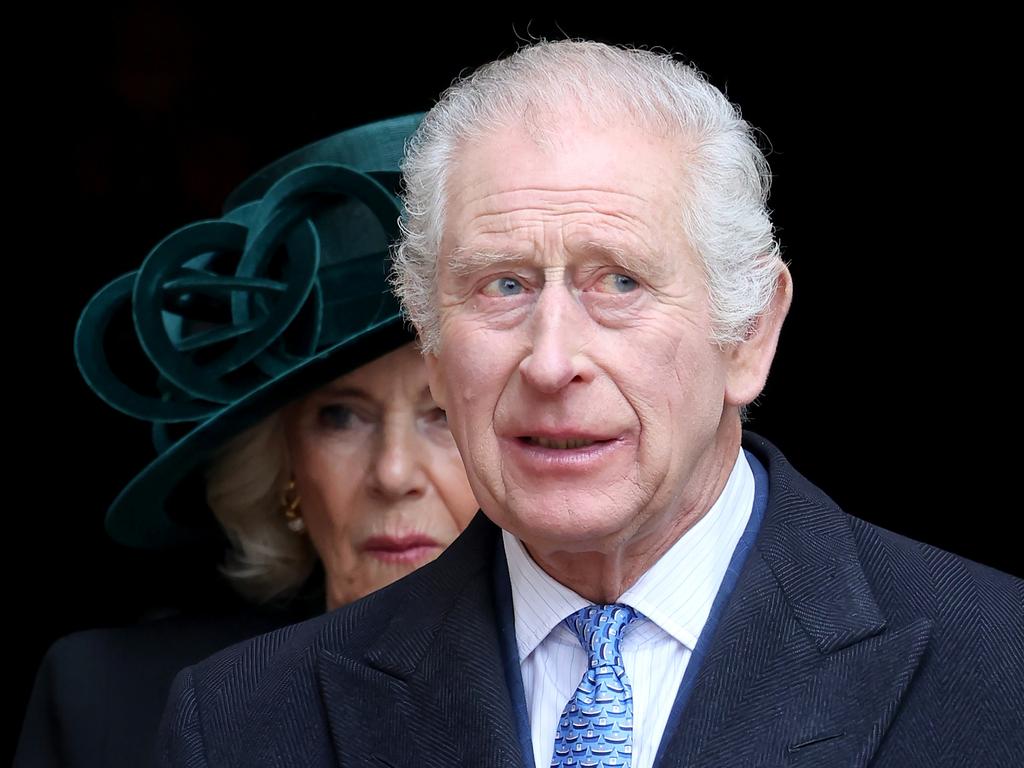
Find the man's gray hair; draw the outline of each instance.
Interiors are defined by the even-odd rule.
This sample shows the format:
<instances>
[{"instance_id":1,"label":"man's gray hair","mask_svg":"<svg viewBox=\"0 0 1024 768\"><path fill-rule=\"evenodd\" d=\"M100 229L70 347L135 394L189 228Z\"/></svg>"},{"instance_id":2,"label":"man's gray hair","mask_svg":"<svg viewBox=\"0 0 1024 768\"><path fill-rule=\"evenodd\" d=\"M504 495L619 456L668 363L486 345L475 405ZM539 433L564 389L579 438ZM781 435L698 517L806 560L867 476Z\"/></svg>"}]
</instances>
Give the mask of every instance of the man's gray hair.
<instances>
[{"instance_id":1,"label":"man's gray hair","mask_svg":"<svg viewBox=\"0 0 1024 768\"><path fill-rule=\"evenodd\" d=\"M541 118L572 109L600 127L630 120L650 130L681 138L686 164L677 170L688 194L680 214L683 231L703 262L714 325L714 341L722 345L744 340L768 306L783 266L767 206L770 172L753 130L727 98L695 69L669 55L584 41L538 42L484 66L452 85L428 114L410 142L403 165L406 215L402 224L403 236L395 252L394 286L426 352L439 350L440 325L437 298L437 263L443 231L449 173L462 143L478 140L506 126L527 125L535 135L545 133Z\"/></svg>"}]
</instances>

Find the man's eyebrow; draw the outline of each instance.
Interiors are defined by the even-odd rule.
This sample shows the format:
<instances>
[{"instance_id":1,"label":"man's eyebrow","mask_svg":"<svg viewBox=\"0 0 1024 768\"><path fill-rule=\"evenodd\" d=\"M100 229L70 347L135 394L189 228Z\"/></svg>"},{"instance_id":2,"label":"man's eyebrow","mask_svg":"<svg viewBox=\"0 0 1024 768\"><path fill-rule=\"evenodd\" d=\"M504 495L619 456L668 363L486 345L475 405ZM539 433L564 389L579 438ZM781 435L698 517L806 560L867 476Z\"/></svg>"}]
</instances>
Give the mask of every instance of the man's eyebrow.
<instances>
[{"instance_id":1,"label":"man's eyebrow","mask_svg":"<svg viewBox=\"0 0 1024 768\"><path fill-rule=\"evenodd\" d=\"M447 266L450 273L456 277L465 277L487 268L492 268L497 265L522 262L524 255L510 251L499 251L474 249L466 247L456 247L450 252L447 259Z\"/></svg>"},{"instance_id":2,"label":"man's eyebrow","mask_svg":"<svg viewBox=\"0 0 1024 768\"><path fill-rule=\"evenodd\" d=\"M615 244L603 241L587 240L571 247L571 252L575 252L578 256L587 260L596 260L613 264L620 267L634 275L658 282L665 281L670 276L672 269L665 256L652 253L639 254L625 249Z\"/></svg>"},{"instance_id":3,"label":"man's eyebrow","mask_svg":"<svg viewBox=\"0 0 1024 768\"><path fill-rule=\"evenodd\" d=\"M640 254L605 241L589 240L568 246L571 261L597 261L620 267L631 274L656 282L666 281L671 273L671 266L665 257L654 254ZM456 247L450 252L446 262L450 274L455 277L466 277L483 270L507 265L520 264L531 259L528 255L520 252Z\"/></svg>"}]
</instances>

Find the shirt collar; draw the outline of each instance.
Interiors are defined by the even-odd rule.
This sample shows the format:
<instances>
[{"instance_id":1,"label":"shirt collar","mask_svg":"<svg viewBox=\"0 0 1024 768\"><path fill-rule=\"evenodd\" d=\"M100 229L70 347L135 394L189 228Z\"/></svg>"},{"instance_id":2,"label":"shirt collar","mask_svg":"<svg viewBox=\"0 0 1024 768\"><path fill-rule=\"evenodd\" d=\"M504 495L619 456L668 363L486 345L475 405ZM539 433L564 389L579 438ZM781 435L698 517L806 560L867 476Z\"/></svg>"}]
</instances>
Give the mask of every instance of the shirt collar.
<instances>
[{"instance_id":1,"label":"shirt collar","mask_svg":"<svg viewBox=\"0 0 1024 768\"><path fill-rule=\"evenodd\" d=\"M735 548L749 520L754 500L754 478L744 452L740 450L724 489L710 510L695 524L632 586L617 601L637 609L662 630L692 651L707 619ZM591 603L552 578L535 563L519 540L504 530L503 539L512 591L516 638L520 662L524 661L561 621Z\"/></svg>"}]
</instances>

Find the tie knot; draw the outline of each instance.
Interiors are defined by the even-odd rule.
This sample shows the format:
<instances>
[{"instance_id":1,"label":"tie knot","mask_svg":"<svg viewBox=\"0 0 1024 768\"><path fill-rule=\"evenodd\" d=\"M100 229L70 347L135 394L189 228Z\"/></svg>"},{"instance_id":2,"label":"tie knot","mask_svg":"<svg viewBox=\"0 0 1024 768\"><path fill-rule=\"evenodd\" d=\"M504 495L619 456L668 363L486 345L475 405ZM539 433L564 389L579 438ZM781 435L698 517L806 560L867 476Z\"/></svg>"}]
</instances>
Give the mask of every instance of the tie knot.
<instances>
[{"instance_id":1,"label":"tie knot","mask_svg":"<svg viewBox=\"0 0 1024 768\"><path fill-rule=\"evenodd\" d=\"M622 666L620 647L621 638L627 626L640 617L639 613L631 607L620 604L590 605L565 619L565 623L577 636L582 646L588 653L591 667L603 664Z\"/></svg>"}]
</instances>

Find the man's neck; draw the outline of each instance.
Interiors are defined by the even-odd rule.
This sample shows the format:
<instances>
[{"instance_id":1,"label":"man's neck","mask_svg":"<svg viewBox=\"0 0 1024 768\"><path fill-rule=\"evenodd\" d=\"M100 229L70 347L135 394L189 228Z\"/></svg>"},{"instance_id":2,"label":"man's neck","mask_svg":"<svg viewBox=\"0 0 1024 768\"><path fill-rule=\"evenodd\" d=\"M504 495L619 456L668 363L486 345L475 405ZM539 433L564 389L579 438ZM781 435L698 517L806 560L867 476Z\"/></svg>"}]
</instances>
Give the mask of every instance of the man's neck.
<instances>
[{"instance_id":1,"label":"man's neck","mask_svg":"<svg viewBox=\"0 0 1024 768\"><path fill-rule=\"evenodd\" d=\"M662 512L638 517L645 520L637 530L629 532L623 541L589 551L543 551L524 540L523 543L531 557L549 576L591 602L601 604L614 602L628 589L691 528L704 517L721 495L733 470L740 450L740 432L738 428L716 442L703 464L691 477L683 499L677 499Z\"/></svg>"}]
</instances>

